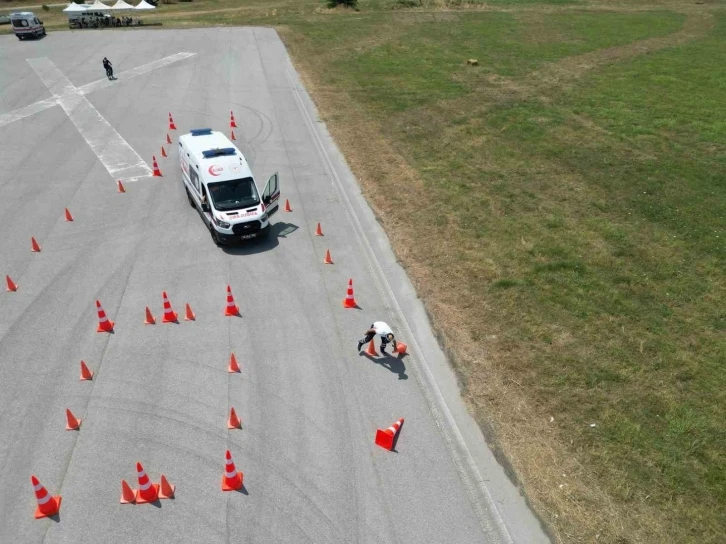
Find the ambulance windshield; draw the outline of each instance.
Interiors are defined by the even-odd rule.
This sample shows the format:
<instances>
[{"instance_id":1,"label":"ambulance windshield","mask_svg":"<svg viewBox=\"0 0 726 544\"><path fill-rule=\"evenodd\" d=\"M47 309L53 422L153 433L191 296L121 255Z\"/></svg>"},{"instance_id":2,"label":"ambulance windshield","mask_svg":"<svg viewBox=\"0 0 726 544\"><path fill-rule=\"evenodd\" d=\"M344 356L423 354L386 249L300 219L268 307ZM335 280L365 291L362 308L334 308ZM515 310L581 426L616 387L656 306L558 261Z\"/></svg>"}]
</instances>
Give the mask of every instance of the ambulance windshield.
<instances>
[{"instance_id":1,"label":"ambulance windshield","mask_svg":"<svg viewBox=\"0 0 726 544\"><path fill-rule=\"evenodd\" d=\"M227 211L259 205L260 202L258 193L253 178L249 177L240 179L209 183L207 185L214 208L220 211Z\"/></svg>"}]
</instances>

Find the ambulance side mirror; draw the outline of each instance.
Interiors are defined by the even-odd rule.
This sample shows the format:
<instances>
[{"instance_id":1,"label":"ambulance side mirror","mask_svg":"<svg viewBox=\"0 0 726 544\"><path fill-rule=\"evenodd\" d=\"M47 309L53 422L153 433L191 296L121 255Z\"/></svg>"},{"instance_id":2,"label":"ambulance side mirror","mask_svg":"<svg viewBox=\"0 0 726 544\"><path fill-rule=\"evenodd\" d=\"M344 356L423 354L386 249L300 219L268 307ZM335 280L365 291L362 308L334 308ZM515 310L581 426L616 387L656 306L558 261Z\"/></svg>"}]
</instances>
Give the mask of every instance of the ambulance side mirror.
<instances>
[{"instance_id":1,"label":"ambulance side mirror","mask_svg":"<svg viewBox=\"0 0 726 544\"><path fill-rule=\"evenodd\" d=\"M202 203L202 210L205 212L210 212L210 209L208 204L206 203Z\"/></svg>"}]
</instances>

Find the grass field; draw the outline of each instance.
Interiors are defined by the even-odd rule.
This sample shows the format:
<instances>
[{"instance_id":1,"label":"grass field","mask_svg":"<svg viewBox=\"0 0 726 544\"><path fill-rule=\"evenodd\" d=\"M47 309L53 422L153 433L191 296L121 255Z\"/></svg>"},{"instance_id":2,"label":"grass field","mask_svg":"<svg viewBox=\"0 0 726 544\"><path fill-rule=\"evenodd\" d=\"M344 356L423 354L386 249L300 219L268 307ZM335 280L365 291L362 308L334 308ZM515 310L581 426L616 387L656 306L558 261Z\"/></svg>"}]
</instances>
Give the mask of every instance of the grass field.
<instances>
[{"instance_id":1,"label":"grass field","mask_svg":"<svg viewBox=\"0 0 726 544\"><path fill-rule=\"evenodd\" d=\"M558 542L717 543L726 533L726 63L726 3L550 1L512 0L448 4L427 2L420 8L401 9L392 1L361 1L360 11L329 10L316 1L204 0L163 6L153 18L166 26L260 24L278 27L322 114L356 173L425 302L460 377L463 395L496 449ZM51 28L61 28L65 19L54 10L43 16ZM480 66L466 66L467 58L477 58Z\"/></svg>"}]
</instances>

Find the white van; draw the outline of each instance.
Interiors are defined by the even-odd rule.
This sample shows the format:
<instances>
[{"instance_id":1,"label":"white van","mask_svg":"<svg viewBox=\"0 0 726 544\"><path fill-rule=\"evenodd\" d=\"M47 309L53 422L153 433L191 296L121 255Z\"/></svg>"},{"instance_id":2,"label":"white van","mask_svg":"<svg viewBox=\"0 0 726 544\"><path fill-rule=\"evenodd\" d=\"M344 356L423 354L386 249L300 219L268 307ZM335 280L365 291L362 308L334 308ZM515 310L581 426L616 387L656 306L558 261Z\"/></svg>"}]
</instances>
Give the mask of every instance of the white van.
<instances>
[{"instance_id":1,"label":"white van","mask_svg":"<svg viewBox=\"0 0 726 544\"><path fill-rule=\"evenodd\" d=\"M215 244L226 245L257 237L266 237L270 231L269 217L279 209L280 189L278 172L271 176L261 195L245 157L223 133L206 128L193 130L179 138L179 154L182 176L189 204L198 211L208 229Z\"/></svg>"},{"instance_id":2,"label":"white van","mask_svg":"<svg viewBox=\"0 0 726 544\"><path fill-rule=\"evenodd\" d=\"M38 19L33 12L18 12L9 14L14 33L18 38L20 40L30 37L38 38L47 34L41 20Z\"/></svg>"}]
</instances>

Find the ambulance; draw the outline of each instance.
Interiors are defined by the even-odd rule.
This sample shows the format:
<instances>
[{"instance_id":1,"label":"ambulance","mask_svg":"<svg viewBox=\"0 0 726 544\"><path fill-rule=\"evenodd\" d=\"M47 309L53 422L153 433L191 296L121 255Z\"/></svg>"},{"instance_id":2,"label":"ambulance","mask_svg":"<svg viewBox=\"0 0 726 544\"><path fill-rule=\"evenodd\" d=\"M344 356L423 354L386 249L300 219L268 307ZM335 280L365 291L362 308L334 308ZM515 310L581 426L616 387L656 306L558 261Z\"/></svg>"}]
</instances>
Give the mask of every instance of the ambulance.
<instances>
[{"instance_id":1,"label":"ambulance","mask_svg":"<svg viewBox=\"0 0 726 544\"><path fill-rule=\"evenodd\" d=\"M218 245L229 245L250 239L268 237L270 230L269 217L279 209L280 187L278 172L272 175L261 193L244 156L223 133L204 128L193 130L179 137L179 156L184 186L189 204L197 210L209 231L213 241Z\"/></svg>"},{"instance_id":2,"label":"ambulance","mask_svg":"<svg viewBox=\"0 0 726 544\"><path fill-rule=\"evenodd\" d=\"M46 32L42 21L38 19L36 15L32 12L18 12L10 14L10 18L15 35L21 40L31 37L39 38L46 35Z\"/></svg>"}]
</instances>

